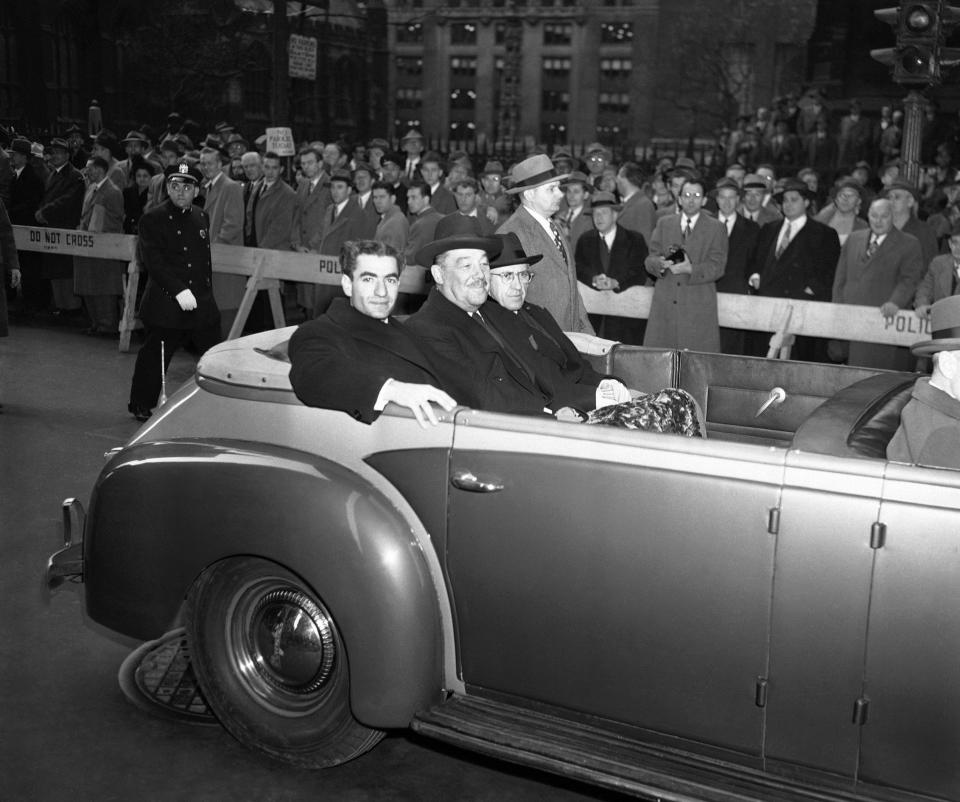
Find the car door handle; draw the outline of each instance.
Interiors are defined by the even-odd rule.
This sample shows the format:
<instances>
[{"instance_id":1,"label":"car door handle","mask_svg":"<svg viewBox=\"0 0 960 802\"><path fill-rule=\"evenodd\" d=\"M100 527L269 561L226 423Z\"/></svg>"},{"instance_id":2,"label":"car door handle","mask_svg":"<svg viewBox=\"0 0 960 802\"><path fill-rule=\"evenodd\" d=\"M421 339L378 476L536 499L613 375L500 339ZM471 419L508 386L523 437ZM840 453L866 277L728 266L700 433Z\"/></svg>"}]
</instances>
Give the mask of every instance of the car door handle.
<instances>
[{"instance_id":1,"label":"car door handle","mask_svg":"<svg viewBox=\"0 0 960 802\"><path fill-rule=\"evenodd\" d=\"M480 479L470 471L463 470L454 472L451 478L451 483L457 488L471 492L485 493L498 492L504 488L503 483L484 481Z\"/></svg>"},{"instance_id":2,"label":"car door handle","mask_svg":"<svg viewBox=\"0 0 960 802\"><path fill-rule=\"evenodd\" d=\"M769 407L779 405L786 399L787 395L783 388L779 387L774 387L770 392L768 397L755 414L755 418L758 417L766 411Z\"/></svg>"}]
</instances>

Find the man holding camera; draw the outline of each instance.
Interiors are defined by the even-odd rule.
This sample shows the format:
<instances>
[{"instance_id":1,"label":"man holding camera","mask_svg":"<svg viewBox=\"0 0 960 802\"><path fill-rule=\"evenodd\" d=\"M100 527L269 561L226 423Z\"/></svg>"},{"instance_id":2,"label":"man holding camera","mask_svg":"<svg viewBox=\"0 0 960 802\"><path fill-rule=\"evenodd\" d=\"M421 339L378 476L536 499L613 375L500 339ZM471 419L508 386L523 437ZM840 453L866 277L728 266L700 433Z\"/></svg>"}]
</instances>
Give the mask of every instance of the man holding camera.
<instances>
[{"instance_id":1,"label":"man holding camera","mask_svg":"<svg viewBox=\"0 0 960 802\"><path fill-rule=\"evenodd\" d=\"M716 282L724 273L728 250L728 241L724 224L702 211L705 198L704 184L700 177L686 179L679 192L680 213L663 216L658 220L649 244L650 253L645 262L647 272L657 279L643 346L720 352L716 289Z\"/></svg>"}]
</instances>

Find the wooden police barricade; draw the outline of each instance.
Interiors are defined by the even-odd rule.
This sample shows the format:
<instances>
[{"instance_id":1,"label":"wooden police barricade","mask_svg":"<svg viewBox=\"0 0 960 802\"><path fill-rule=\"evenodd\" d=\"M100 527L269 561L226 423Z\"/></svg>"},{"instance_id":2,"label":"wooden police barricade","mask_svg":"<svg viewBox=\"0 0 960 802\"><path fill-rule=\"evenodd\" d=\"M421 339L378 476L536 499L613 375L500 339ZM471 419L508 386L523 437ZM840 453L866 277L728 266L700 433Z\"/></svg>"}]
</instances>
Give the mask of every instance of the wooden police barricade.
<instances>
[{"instance_id":1,"label":"wooden police barricade","mask_svg":"<svg viewBox=\"0 0 960 802\"><path fill-rule=\"evenodd\" d=\"M769 355L788 359L793 336L801 335L908 347L921 340L930 338L929 321L919 319L913 310L900 310L894 318L888 320L882 317L877 307L722 293L717 293L719 326L772 333ZM654 287L632 287L620 293L596 291L580 282L579 289L588 313L648 319Z\"/></svg>"},{"instance_id":2,"label":"wooden police barricade","mask_svg":"<svg viewBox=\"0 0 960 802\"><path fill-rule=\"evenodd\" d=\"M929 321L918 319L912 310L902 310L893 318L886 321L874 307L718 293L718 314L720 326L772 333L769 355L788 359L793 336L802 335L909 347L917 341L930 338ZM213 271L248 276L246 290L228 338L237 337L242 331L255 297L259 290L267 290L275 326L286 325L279 291L281 280L340 285L341 274L338 256L219 245L212 246ZM124 284L124 309L120 326L120 351L128 352L131 332L140 325L134 314L140 276L135 236L38 227L13 226L17 249L126 261L127 271ZM621 293L601 292L579 283L579 290L589 313L648 319L653 292L652 287L632 287ZM411 265L402 272L400 292L425 293L425 269Z\"/></svg>"}]
</instances>

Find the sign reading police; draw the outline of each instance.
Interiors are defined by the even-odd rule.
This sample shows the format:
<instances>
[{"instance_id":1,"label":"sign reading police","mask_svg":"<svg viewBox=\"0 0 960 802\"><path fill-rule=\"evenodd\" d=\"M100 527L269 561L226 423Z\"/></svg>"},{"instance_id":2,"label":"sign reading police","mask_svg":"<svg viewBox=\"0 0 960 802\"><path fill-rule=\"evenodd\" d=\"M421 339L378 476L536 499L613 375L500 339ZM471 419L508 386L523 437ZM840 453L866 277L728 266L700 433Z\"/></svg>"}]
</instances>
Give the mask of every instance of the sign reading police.
<instances>
[{"instance_id":1,"label":"sign reading police","mask_svg":"<svg viewBox=\"0 0 960 802\"><path fill-rule=\"evenodd\" d=\"M296 152L295 145L292 133L292 129L284 127L266 128L266 138L267 136L266 148L267 152L273 152L282 157L290 157L294 156Z\"/></svg>"},{"instance_id":2,"label":"sign reading police","mask_svg":"<svg viewBox=\"0 0 960 802\"><path fill-rule=\"evenodd\" d=\"M288 73L290 77L316 80L317 54L317 48L318 42L317 38L291 34L289 38L288 55Z\"/></svg>"}]
</instances>

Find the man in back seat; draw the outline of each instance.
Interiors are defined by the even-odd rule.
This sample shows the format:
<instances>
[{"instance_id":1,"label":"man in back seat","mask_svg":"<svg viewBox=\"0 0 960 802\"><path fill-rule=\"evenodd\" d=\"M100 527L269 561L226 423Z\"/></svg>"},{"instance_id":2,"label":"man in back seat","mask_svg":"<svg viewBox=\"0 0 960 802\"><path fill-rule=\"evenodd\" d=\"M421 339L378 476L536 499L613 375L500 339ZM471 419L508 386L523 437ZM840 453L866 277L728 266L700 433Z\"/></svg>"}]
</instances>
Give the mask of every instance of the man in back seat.
<instances>
[{"instance_id":1,"label":"man in back seat","mask_svg":"<svg viewBox=\"0 0 960 802\"><path fill-rule=\"evenodd\" d=\"M931 309L931 331L934 339L916 344L911 351L918 356L933 356L933 371L931 377L919 379L914 386L910 400L901 412L901 424L887 447L887 456L890 460L923 465L960 469L960 296L950 296L934 303Z\"/></svg>"},{"instance_id":2,"label":"man in back seat","mask_svg":"<svg viewBox=\"0 0 960 802\"><path fill-rule=\"evenodd\" d=\"M470 383L470 373L422 347L403 325L389 316L397 300L401 267L399 254L389 245L373 240L346 241L341 251L342 286L347 298L335 299L325 314L299 327L290 340L289 348L291 384L297 396L307 405L340 410L367 424L377 419L387 403L392 402L412 410L421 426L438 423L431 402L449 411L459 403L475 406L478 400Z\"/></svg>"}]
</instances>

